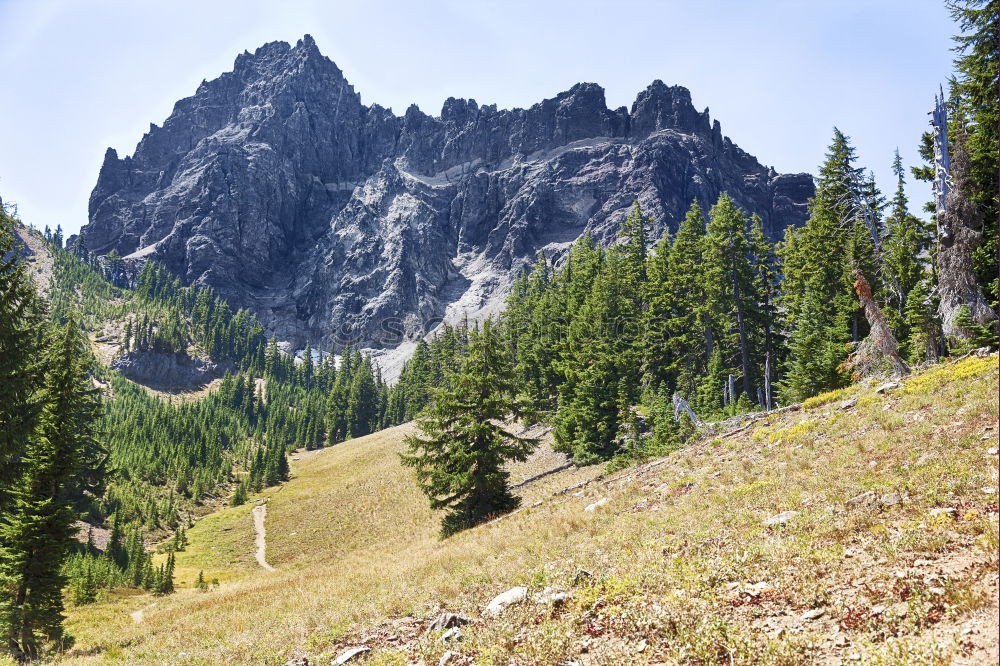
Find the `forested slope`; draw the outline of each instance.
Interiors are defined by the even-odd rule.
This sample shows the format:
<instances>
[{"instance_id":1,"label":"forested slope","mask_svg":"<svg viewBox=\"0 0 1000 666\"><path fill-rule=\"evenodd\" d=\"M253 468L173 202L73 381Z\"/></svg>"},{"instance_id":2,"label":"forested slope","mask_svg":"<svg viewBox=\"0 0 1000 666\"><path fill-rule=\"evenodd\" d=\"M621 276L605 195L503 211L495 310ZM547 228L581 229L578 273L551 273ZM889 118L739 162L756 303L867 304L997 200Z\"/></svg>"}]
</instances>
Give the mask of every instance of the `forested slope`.
<instances>
[{"instance_id":1,"label":"forested slope","mask_svg":"<svg viewBox=\"0 0 1000 666\"><path fill-rule=\"evenodd\" d=\"M267 340L257 319L245 311L233 312L208 289L186 288L155 263L146 263L136 275L127 277L123 261L114 257L100 261L91 256L79 256L62 248L61 233L38 232L5 218L20 239L32 279L47 297L47 318L54 323L73 319L87 334L94 354L88 362L88 373L103 397L96 430L106 457L101 489L81 506L80 538L87 541L66 564L73 601L86 604L121 586L163 590L145 550L147 546L166 540L160 550L184 549L184 531L200 516L226 503L242 504L249 494L287 479L287 453L297 448L311 449L368 433L380 427L385 409L387 389L370 362L354 350L344 350L339 367L328 353L317 363L298 363ZM134 363L196 362L223 369L224 375L196 400L176 400L169 391L151 391L115 370L124 358Z\"/></svg>"}]
</instances>

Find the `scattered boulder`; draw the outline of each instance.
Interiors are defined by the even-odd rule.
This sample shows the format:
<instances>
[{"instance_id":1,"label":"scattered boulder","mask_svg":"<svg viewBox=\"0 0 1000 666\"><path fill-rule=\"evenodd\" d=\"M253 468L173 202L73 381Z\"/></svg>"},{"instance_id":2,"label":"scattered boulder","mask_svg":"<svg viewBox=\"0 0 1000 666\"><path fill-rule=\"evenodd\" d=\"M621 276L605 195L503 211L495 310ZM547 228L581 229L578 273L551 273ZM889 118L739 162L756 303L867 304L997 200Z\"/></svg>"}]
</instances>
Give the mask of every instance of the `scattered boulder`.
<instances>
[{"instance_id":1,"label":"scattered boulder","mask_svg":"<svg viewBox=\"0 0 1000 666\"><path fill-rule=\"evenodd\" d=\"M370 648L366 646L360 646L347 649L335 658L332 663L332 666L339 666L346 663L355 657L366 652L370 651Z\"/></svg>"},{"instance_id":2,"label":"scattered boulder","mask_svg":"<svg viewBox=\"0 0 1000 666\"><path fill-rule=\"evenodd\" d=\"M542 592L534 596L534 602L541 604L549 604L558 605L572 598L572 593L555 587L545 587Z\"/></svg>"},{"instance_id":3,"label":"scattered boulder","mask_svg":"<svg viewBox=\"0 0 1000 666\"><path fill-rule=\"evenodd\" d=\"M845 501L845 504L849 505L870 504L875 502L877 498L875 491L867 491Z\"/></svg>"},{"instance_id":4,"label":"scattered boulder","mask_svg":"<svg viewBox=\"0 0 1000 666\"><path fill-rule=\"evenodd\" d=\"M438 663L438 666L445 666L450 663L451 663L454 658L460 656L459 653L449 650L443 654Z\"/></svg>"},{"instance_id":5,"label":"scattered boulder","mask_svg":"<svg viewBox=\"0 0 1000 666\"><path fill-rule=\"evenodd\" d=\"M446 631L438 640L443 643L461 641L463 637L461 629L458 627L452 627Z\"/></svg>"},{"instance_id":6,"label":"scattered boulder","mask_svg":"<svg viewBox=\"0 0 1000 666\"><path fill-rule=\"evenodd\" d=\"M881 394L886 392L890 390L898 389L903 385L898 382L889 382L882 385L875 389L875 394Z\"/></svg>"},{"instance_id":7,"label":"scattered boulder","mask_svg":"<svg viewBox=\"0 0 1000 666\"><path fill-rule=\"evenodd\" d=\"M460 615L448 612L442 612L427 628L431 631L436 631L463 626L469 623L470 619Z\"/></svg>"},{"instance_id":8,"label":"scattered boulder","mask_svg":"<svg viewBox=\"0 0 1000 666\"><path fill-rule=\"evenodd\" d=\"M955 514L956 509L951 507L940 507L931 509L929 513L932 517L936 517L942 515L946 515L950 516Z\"/></svg>"},{"instance_id":9,"label":"scattered boulder","mask_svg":"<svg viewBox=\"0 0 1000 666\"><path fill-rule=\"evenodd\" d=\"M825 609L819 608L816 608L805 611L800 617L800 619L806 621L810 621L815 620L821 617L825 614Z\"/></svg>"},{"instance_id":10,"label":"scattered boulder","mask_svg":"<svg viewBox=\"0 0 1000 666\"><path fill-rule=\"evenodd\" d=\"M584 508L584 512L594 512L598 508L605 504L609 501L606 497L600 499Z\"/></svg>"},{"instance_id":11,"label":"scattered boulder","mask_svg":"<svg viewBox=\"0 0 1000 666\"><path fill-rule=\"evenodd\" d=\"M486 608L484 614L488 616L497 616L505 609L511 605L521 602L527 597L528 588L525 586L517 586L493 598Z\"/></svg>"},{"instance_id":12,"label":"scattered boulder","mask_svg":"<svg viewBox=\"0 0 1000 666\"><path fill-rule=\"evenodd\" d=\"M799 512L795 511L786 511L767 518L764 522L764 526L772 526L784 524L799 515Z\"/></svg>"},{"instance_id":13,"label":"scattered boulder","mask_svg":"<svg viewBox=\"0 0 1000 666\"><path fill-rule=\"evenodd\" d=\"M760 596L765 591L772 589L772 585L764 581L751 584L745 584L738 582L732 582L726 585L726 590L733 596L738 598L743 597L755 598Z\"/></svg>"},{"instance_id":14,"label":"scattered boulder","mask_svg":"<svg viewBox=\"0 0 1000 666\"><path fill-rule=\"evenodd\" d=\"M858 401L857 398L852 398L842 402L839 407L843 410L847 410L851 409L856 406Z\"/></svg>"},{"instance_id":15,"label":"scattered boulder","mask_svg":"<svg viewBox=\"0 0 1000 666\"><path fill-rule=\"evenodd\" d=\"M897 493L891 493L881 497L879 501L884 507L893 506L900 503L904 501L905 496L901 495Z\"/></svg>"}]
</instances>

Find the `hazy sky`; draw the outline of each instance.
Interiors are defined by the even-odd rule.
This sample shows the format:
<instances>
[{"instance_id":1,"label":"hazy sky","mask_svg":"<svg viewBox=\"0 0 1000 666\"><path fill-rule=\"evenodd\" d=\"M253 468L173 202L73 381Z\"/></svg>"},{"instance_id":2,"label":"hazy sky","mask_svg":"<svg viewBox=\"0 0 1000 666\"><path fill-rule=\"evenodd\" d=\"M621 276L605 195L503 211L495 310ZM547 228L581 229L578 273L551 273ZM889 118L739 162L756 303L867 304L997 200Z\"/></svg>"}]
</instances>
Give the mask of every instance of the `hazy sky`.
<instances>
[{"instance_id":1,"label":"hazy sky","mask_svg":"<svg viewBox=\"0 0 1000 666\"><path fill-rule=\"evenodd\" d=\"M764 163L782 172L816 171L836 124L853 139L863 165L874 169L884 190L895 188L888 168L897 145L908 166L917 160L915 148L935 92L951 71L950 35L955 30L940 0L589 1L585 0L419 1L335 0L169 0L0 0L0 198L18 204L22 220L75 232L86 220L88 199L107 146L129 155L151 122L161 125L178 99L192 95L199 83L231 69L237 54L273 40L295 41L305 33L313 34L321 51L336 62L366 103L377 102L400 113L412 102L436 116L449 95L507 107L526 106L587 80L604 86L609 107L628 105L654 78L688 87L699 110L707 105L727 136ZM922 184L910 189L915 212L930 193Z\"/></svg>"}]
</instances>

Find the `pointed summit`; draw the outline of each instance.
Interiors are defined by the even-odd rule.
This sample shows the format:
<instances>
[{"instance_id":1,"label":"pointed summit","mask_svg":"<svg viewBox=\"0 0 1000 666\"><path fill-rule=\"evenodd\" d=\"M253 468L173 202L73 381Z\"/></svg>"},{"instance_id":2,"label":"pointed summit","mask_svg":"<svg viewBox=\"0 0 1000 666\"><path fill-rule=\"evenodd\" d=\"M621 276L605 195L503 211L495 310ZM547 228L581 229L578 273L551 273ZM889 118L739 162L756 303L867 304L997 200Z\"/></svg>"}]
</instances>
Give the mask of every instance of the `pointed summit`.
<instances>
[{"instance_id":1,"label":"pointed summit","mask_svg":"<svg viewBox=\"0 0 1000 666\"><path fill-rule=\"evenodd\" d=\"M667 86L657 78L638 96L632 106L630 117L631 135L639 139L662 129L672 129L687 133L707 134L711 130L707 114L699 114L693 105L690 91L682 86Z\"/></svg>"}]
</instances>

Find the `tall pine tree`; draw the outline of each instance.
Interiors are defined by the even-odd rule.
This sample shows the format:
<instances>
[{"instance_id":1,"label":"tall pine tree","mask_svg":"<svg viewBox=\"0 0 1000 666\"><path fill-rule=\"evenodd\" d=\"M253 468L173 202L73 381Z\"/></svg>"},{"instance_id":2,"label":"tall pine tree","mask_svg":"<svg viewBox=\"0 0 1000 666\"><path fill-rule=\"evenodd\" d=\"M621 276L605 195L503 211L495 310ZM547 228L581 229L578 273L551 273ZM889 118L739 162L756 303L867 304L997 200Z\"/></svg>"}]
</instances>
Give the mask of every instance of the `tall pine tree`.
<instances>
[{"instance_id":1,"label":"tall pine tree","mask_svg":"<svg viewBox=\"0 0 1000 666\"><path fill-rule=\"evenodd\" d=\"M73 540L75 514L70 493L73 477L81 471L83 452L94 446L94 432L99 406L95 390L88 380L84 363L83 339L75 322L68 322L53 336L44 359L45 375L39 398L42 407L37 427L26 448L24 470L13 486L11 507L0 526L0 585L4 592L0 597L0 627L8 650L16 659L33 660L38 658L47 642L64 645L62 588L66 582L61 567Z\"/></svg>"},{"instance_id":2,"label":"tall pine tree","mask_svg":"<svg viewBox=\"0 0 1000 666\"><path fill-rule=\"evenodd\" d=\"M522 415L523 407L516 397L509 359L491 320L486 320L481 331L473 334L459 373L452 381L453 390L436 390L433 404L425 417L418 422L421 434L407 437L408 453L401 456L403 464L415 468L418 482L430 501L430 508L447 510L442 522L442 534L446 536L480 523L492 515L509 511L517 507L519 500L507 488L508 473L503 469L507 461L524 461L535 446L535 440L517 436L504 429L500 422Z\"/></svg>"}]
</instances>

